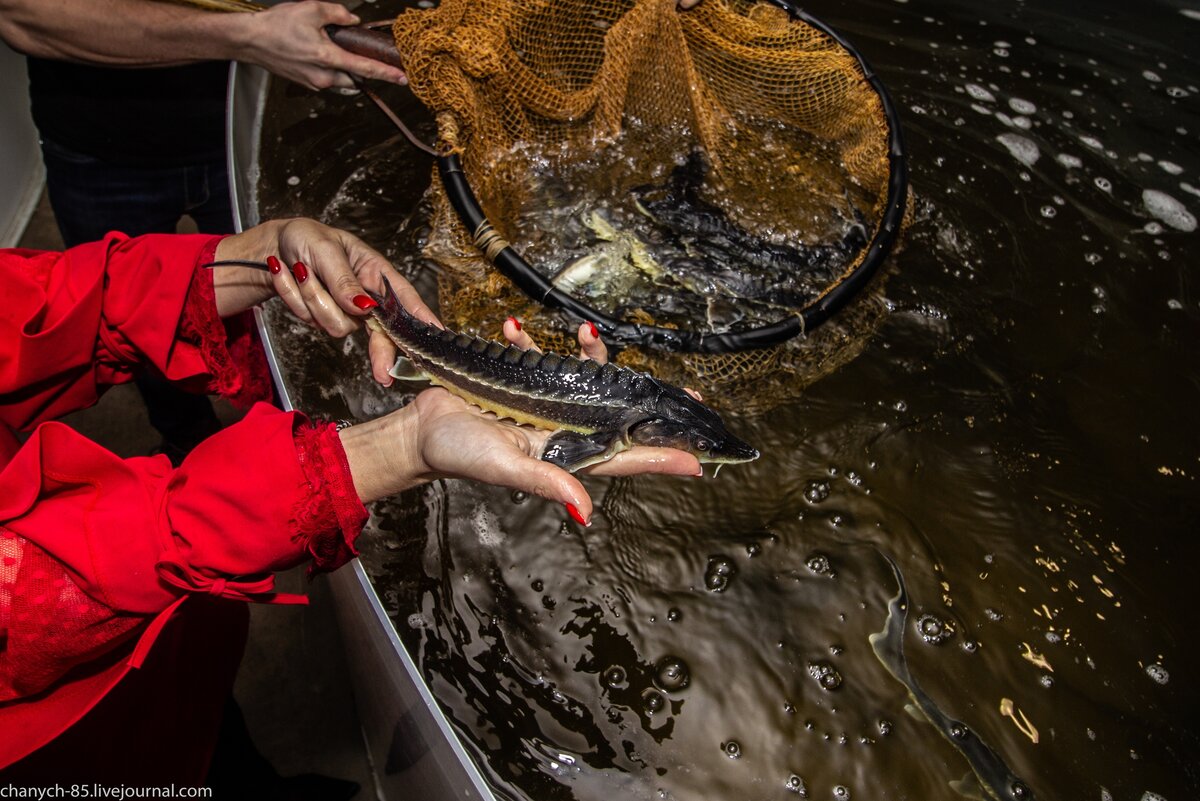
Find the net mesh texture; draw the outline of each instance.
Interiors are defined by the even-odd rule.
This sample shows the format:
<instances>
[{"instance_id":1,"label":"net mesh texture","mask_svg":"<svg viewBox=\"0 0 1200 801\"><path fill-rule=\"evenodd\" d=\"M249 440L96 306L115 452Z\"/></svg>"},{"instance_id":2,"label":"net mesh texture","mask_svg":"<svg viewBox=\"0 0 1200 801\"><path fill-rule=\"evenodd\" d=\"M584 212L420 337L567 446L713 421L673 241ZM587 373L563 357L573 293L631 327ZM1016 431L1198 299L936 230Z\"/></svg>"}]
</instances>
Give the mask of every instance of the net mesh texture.
<instances>
[{"instance_id":1,"label":"net mesh texture","mask_svg":"<svg viewBox=\"0 0 1200 801\"><path fill-rule=\"evenodd\" d=\"M528 159L579 161L635 130L637 160L647 166L681 164L690 149L700 148L711 166L707 196L745 230L786 230L795 236L797 223L819 229L831 206L850 199L870 232L883 215L889 180L889 126L880 98L863 74L859 60L825 33L767 2L707 0L684 12L671 0L443 0L436 8L406 10L392 28L415 95L436 115L440 148L460 155L467 178L496 232L519 249L524 245L517 222L524 207L540 202ZM634 345L620 350L615 361L675 383L697 387L716 405L746 409L772 404L856 356L884 315L879 278L849 308L826 324L780 346L722 354L671 353ZM520 317L545 349L572 352L576 324L525 295L491 265L451 207L439 181L432 182L433 221L425 255L439 266L439 303L449 326L496 337L508 315ZM676 327L651 306L626 312L627 321ZM829 288L859 265L865 247L839 268Z\"/></svg>"}]
</instances>

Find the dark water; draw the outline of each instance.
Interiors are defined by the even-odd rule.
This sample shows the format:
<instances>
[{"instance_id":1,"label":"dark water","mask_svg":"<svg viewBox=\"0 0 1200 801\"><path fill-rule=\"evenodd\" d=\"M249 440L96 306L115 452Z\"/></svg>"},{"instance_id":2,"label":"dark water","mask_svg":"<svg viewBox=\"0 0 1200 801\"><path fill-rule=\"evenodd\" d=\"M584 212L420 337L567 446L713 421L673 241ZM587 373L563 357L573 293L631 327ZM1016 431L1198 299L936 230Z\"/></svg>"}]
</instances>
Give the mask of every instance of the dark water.
<instances>
[{"instance_id":1,"label":"dark water","mask_svg":"<svg viewBox=\"0 0 1200 801\"><path fill-rule=\"evenodd\" d=\"M859 358L763 417L730 419L734 430L765 452L760 461L698 480L588 480L600 512L586 531L537 500L450 481L381 505L363 545L363 562L434 692L501 796L538 799L953 799L967 797L1173 801L1200 797L1200 655L1194 572L1200 563L1200 324L1195 217L1200 210L1200 74L1193 51L1200 15L1177 4L938 2L806 3L860 46L899 102L911 155L916 212L903 249L890 262L890 316ZM353 228L419 272L409 250L421 234L402 225L429 173L360 100L291 94L277 87L263 153L262 195L265 214L308 213ZM403 399L369 386L361 342L327 344L279 322L297 406L331 414L379 414ZM905 667L935 714L905 711L927 708L871 645L889 627L889 605L899 590L894 562L909 599L901 642Z\"/></svg>"}]
</instances>

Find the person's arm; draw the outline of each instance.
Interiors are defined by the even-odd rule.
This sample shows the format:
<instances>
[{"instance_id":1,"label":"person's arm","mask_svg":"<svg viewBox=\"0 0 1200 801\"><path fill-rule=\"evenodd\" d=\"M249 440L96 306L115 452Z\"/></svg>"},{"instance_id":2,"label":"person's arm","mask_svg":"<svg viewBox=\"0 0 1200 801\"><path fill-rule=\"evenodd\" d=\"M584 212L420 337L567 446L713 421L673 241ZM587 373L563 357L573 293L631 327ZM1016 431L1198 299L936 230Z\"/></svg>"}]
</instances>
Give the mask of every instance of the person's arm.
<instances>
[{"instance_id":1,"label":"person's arm","mask_svg":"<svg viewBox=\"0 0 1200 801\"><path fill-rule=\"evenodd\" d=\"M402 71L384 63L349 53L331 42L324 30L325 25L356 25L361 20L339 4L314 0L281 3L261 12L214 12L152 0L64 0L52 3L41 0L0 0L0 37L14 49L32 56L112 66L168 66L204 60L235 60L261 66L275 74L313 89L354 86L346 73L398 83L406 82Z\"/></svg>"}]
</instances>

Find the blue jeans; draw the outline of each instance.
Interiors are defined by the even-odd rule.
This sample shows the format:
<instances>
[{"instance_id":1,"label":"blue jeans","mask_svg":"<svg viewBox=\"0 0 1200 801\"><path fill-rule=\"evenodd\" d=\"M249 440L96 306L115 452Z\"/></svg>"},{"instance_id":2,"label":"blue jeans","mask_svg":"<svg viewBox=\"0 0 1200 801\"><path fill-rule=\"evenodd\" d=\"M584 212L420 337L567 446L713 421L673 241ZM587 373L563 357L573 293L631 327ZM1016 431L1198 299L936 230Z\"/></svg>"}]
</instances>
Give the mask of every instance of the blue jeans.
<instances>
[{"instance_id":1,"label":"blue jeans","mask_svg":"<svg viewBox=\"0 0 1200 801\"><path fill-rule=\"evenodd\" d=\"M193 166L162 168L144 168L113 165L43 139L42 150L46 168L49 199L66 247L100 239L114 229L133 236L151 233L172 233L183 214L193 217L201 233L231 233L234 229L226 166L223 160ZM220 427L209 399L179 390L157 374L145 373L137 381L153 426L163 435L165 442L185 452Z\"/></svg>"}]
</instances>

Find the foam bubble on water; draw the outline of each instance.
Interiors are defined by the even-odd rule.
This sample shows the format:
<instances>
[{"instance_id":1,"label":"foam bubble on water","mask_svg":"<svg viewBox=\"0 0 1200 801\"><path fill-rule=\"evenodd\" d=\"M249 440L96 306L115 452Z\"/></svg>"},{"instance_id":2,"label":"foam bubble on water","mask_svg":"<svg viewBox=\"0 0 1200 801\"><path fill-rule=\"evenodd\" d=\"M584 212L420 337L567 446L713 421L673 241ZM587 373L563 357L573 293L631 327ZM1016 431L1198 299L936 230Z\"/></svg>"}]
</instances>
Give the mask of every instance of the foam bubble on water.
<instances>
[{"instance_id":1,"label":"foam bubble on water","mask_svg":"<svg viewBox=\"0 0 1200 801\"><path fill-rule=\"evenodd\" d=\"M1026 166L1034 166L1041 154L1036 144L1026 137L1012 133L1003 133L995 138L1010 152L1015 159Z\"/></svg>"},{"instance_id":2,"label":"foam bubble on water","mask_svg":"<svg viewBox=\"0 0 1200 801\"><path fill-rule=\"evenodd\" d=\"M1021 115L1032 115L1037 111L1037 107L1033 102L1019 98L1009 98L1009 105L1012 110Z\"/></svg>"},{"instance_id":3,"label":"foam bubble on water","mask_svg":"<svg viewBox=\"0 0 1200 801\"><path fill-rule=\"evenodd\" d=\"M1082 166L1082 160L1072 154L1061 153L1056 156L1057 162L1063 166L1069 168L1078 168Z\"/></svg>"},{"instance_id":4,"label":"foam bubble on water","mask_svg":"<svg viewBox=\"0 0 1200 801\"><path fill-rule=\"evenodd\" d=\"M1040 212L1043 217L1048 218L1052 218L1056 216L1057 210L1053 206L1048 205L1041 207Z\"/></svg>"},{"instance_id":5,"label":"foam bubble on water","mask_svg":"<svg viewBox=\"0 0 1200 801\"><path fill-rule=\"evenodd\" d=\"M736 573L736 567L734 563L729 557L720 554L709 557L704 579L706 588L712 592L723 592L728 586L729 582Z\"/></svg>"},{"instance_id":6,"label":"foam bubble on water","mask_svg":"<svg viewBox=\"0 0 1200 801\"><path fill-rule=\"evenodd\" d=\"M984 87L973 83L968 83L965 87L967 94L973 99L980 101L991 102L995 102L995 96L988 90Z\"/></svg>"},{"instance_id":7,"label":"foam bubble on water","mask_svg":"<svg viewBox=\"0 0 1200 801\"><path fill-rule=\"evenodd\" d=\"M504 534L499 524L498 518L483 504L477 504L472 511L471 520L472 527L481 545L493 547L500 545L504 539Z\"/></svg>"},{"instance_id":8,"label":"foam bubble on water","mask_svg":"<svg viewBox=\"0 0 1200 801\"><path fill-rule=\"evenodd\" d=\"M1142 73L1142 77L1148 81L1154 83L1162 82L1162 78L1154 72L1150 70L1144 70Z\"/></svg>"},{"instance_id":9,"label":"foam bubble on water","mask_svg":"<svg viewBox=\"0 0 1200 801\"><path fill-rule=\"evenodd\" d=\"M981 105L977 103L973 103L970 107L977 112L984 115L990 116L994 112L986 106Z\"/></svg>"},{"instance_id":10,"label":"foam bubble on water","mask_svg":"<svg viewBox=\"0 0 1200 801\"><path fill-rule=\"evenodd\" d=\"M1112 184L1110 180L1101 176L1094 179L1094 185L1103 192L1110 193L1112 192Z\"/></svg>"},{"instance_id":11,"label":"foam bubble on water","mask_svg":"<svg viewBox=\"0 0 1200 801\"><path fill-rule=\"evenodd\" d=\"M1155 792L1149 791L1145 791L1139 801L1168 801L1165 797Z\"/></svg>"},{"instance_id":12,"label":"foam bubble on water","mask_svg":"<svg viewBox=\"0 0 1200 801\"><path fill-rule=\"evenodd\" d=\"M1154 217L1171 227L1184 232L1195 232L1197 225L1197 221L1195 216L1189 212L1183 204L1169 195L1158 190L1145 189L1142 196L1146 210Z\"/></svg>"},{"instance_id":13,"label":"foam bubble on water","mask_svg":"<svg viewBox=\"0 0 1200 801\"><path fill-rule=\"evenodd\" d=\"M1181 301L1172 298L1167 300L1167 305L1169 309L1175 311L1182 310L1184 307Z\"/></svg>"},{"instance_id":14,"label":"foam bubble on water","mask_svg":"<svg viewBox=\"0 0 1200 801\"><path fill-rule=\"evenodd\" d=\"M1200 21L1200 10L1187 8L1179 9L1180 13L1186 17L1195 20Z\"/></svg>"},{"instance_id":15,"label":"foam bubble on water","mask_svg":"<svg viewBox=\"0 0 1200 801\"><path fill-rule=\"evenodd\" d=\"M1169 680L1169 673L1160 663L1152 663L1147 665L1145 670L1148 676L1157 683L1164 686Z\"/></svg>"},{"instance_id":16,"label":"foam bubble on water","mask_svg":"<svg viewBox=\"0 0 1200 801\"><path fill-rule=\"evenodd\" d=\"M804 493L806 500L814 504L819 503L827 499L830 493L830 486L828 482L819 480L814 480L807 483Z\"/></svg>"},{"instance_id":17,"label":"foam bubble on water","mask_svg":"<svg viewBox=\"0 0 1200 801\"><path fill-rule=\"evenodd\" d=\"M1183 173L1183 168L1179 165L1169 161L1163 160L1158 161L1158 166L1164 171L1172 175L1179 175Z\"/></svg>"},{"instance_id":18,"label":"foam bubble on water","mask_svg":"<svg viewBox=\"0 0 1200 801\"><path fill-rule=\"evenodd\" d=\"M1186 97L1192 94L1188 90L1177 86L1168 86L1165 91L1168 96L1178 99Z\"/></svg>"},{"instance_id":19,"label":"foam bubble on water","mask_svg":"<svg viewBox=\"0 0 1200 801\"><path fill-rule=\"evenodd\" d=\"M1200 189L1186 182L1181 182L1179 185L1182 190L1188 193L1193 195L1200 196Z\"/></svg>"},{"instance_id":20,"label":"foam bubble on water","mask_svg":"<svg viewBox=\"0 0 1200 801\"><path fill-rule=\"evenodd\" d=\"M673 656L665 656L657 663L654 681L659 688L667 692L676 692L687 687L690 681L690 672L686 663L681 658Z\"/></svg>"},{"instance_id":21,"label":"foam bubble on water","mask_svg":"<svg viewBox=\"0 0 1200 801\"><path fill-rule=\"evenodd\" d=\"M1101 141L1094 137L1087 135L1080 135L1078 138L1081 143L1092 149L1102 151L1104 147Z\"/></svg>"},{"instance_id":22,"label":"foam bubble on water","mask_svg":"<svg viewBox=\"0 0 1200 801\"><path fill-rule=\"evenodd\" d=\"M293 175L288 177L286 181L287 185L292 187L300 185L301 180L299 176Z\"/></svg>"},{"instance_id":23,"label":"foam bubble on water","mask_svg":"<svg viewBox=\"0 0 1200 801\"><path fill-rule=\"evenodd\" d=\"M1011 121L1013 126L1022 130L1030 130L1032 126L1032 122L1028 117L1018 116L1011 119Z\"/></svg>"}]
</instances>

